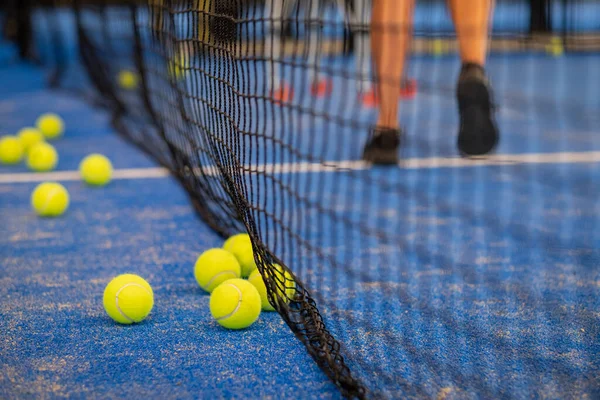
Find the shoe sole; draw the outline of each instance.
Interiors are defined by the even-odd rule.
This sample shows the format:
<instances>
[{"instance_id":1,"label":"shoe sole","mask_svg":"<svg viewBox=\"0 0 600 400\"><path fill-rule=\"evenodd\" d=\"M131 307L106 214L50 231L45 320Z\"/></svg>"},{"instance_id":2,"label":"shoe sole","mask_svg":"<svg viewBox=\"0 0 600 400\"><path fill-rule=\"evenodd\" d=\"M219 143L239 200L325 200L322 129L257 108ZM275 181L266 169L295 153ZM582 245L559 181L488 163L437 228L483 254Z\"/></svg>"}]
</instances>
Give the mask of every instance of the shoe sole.
<instances>
[{"instance_id":1,"label":"shoe sole","mask_svg":"<svg viewBox=\"0 0 600 400\"><path fill-rule=\"evenodd\" d=\"M398 153L398 149L392 150L376 150L364 153L363 156L363 160L374 164L381 165L397 165L399 161Z\"/></svg>"}]
</instances>

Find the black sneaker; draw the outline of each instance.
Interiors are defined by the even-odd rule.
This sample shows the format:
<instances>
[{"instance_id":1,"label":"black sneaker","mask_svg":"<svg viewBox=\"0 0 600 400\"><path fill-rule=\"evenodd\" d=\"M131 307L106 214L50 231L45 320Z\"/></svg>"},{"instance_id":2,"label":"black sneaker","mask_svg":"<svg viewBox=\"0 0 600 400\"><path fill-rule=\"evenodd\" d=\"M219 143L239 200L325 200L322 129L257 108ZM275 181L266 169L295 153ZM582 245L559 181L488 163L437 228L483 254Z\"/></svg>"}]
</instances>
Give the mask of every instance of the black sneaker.
<instances>
[{"instance_id":1,"label":"black sneaker","mask_svg":"<svg viewBox=\"0 0 600 400\"><path fill-rule=\"evenodd\" d=\"M474 156L487 154L493 150L499 141L499 132L494 118L495 108L493 101L491 89L483 69L480 65L467 63L463 64L457 86L457 95L460 118L460 125L457 146L462 156Z\"/></svg>"},{"instance_id":2,"label":"black sneaker","mask_svg":"<svg viewBox=\"0 0 600 400\"><path fill-rule=\"evenodd\" d=\"M363 152L363 160L377 164L385 165L396 164L398 163L398 150L400 143L401 134L399 129L393 129L387 128L375 127L370 130L369 137Z\"/></svg>"}]
</instances>

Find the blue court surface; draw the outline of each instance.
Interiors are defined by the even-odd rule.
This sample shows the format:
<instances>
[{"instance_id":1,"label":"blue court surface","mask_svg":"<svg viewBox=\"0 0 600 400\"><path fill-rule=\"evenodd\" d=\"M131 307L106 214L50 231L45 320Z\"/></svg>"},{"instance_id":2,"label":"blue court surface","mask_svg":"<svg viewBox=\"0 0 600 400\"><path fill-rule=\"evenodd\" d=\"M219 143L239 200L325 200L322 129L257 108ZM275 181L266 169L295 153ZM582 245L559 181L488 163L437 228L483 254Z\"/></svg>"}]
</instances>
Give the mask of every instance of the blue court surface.
<instances>
[{"instance_id":1,"label":"blue court surface","mask_svg":"<svg viewBox=\"0 0 600 400\"><path fill-rule=\"evenodd\" d=\"M67 173L63 179L72 201L68 215L58 219L40 219L30 210L29 197L36 182L17 183L26 167L2 167L0 174L0 219L2 223L0 238L0 371L0 398L76 397L187 398L204 397L274 397L284 393L308 396L338 397L337 392L276 313L265 313L253 327L241 333L224 331L211 319L208 309L208 298L193 279L193 265L198 255L207 248L221 246L222 240L202 223L194 212L184 191L175 180L152 169L157 167L135 148L127 144L113 132L104 113L90 108L81 98L44 89L41 70L19 65L1 70L0 88L17 79L24 83L19 92L5 93L0 103L0 118L3 132L13 132L21 126L31 124L37 115L48 110L60 113L68 124L67 135L55 144L60 156L58 172L76 170L80 159L91 152L101 152L110 157L116 169L142 168L138 178L114 180L107 188L90 189ZM151 316L138 326L117 326L105 314L102 304L103 288L114 275L131 272L145 277L153 286L156 304ZM48 177L33 177L33 181L52 179Z\"/></svg>"},{"instance_id":2,"label":"blue court surface","mask_svg":"<svg viewBox=\"0 0 600 400\"><path fill-rule=\"evenodd\" d=\"M496 85L502 141L496 154L480 160L458 159L455 148L456 104L450 94L459 63L452 55L441 59L417 56L410 66L413 75L432 78L415 99L404 104L401 112L407 131L402 167L394 170L355 166L362 146L349 147L345 159L329 160L353 171L320 175L333 189L328 198L309 199L337 209L318 226L289 223L291 229L321 245L336 262L349 265L356 259L372 268L345 275L330 268L307 269L314 255L306 254L297 273L314 296L330 331L352 355L346 360L354 374L368 383L374 397L454 399L499 398L600 399L600 97L586 86L600 81L600 55L570 54L560 57L515 54L490 57L488 69ZM277 313L263 313L255 326L239 332L225 331L209 316L208 297L194 281L193 264L201 251L222 245L222 240L197 217L183 188L167 172L115 133L107 114L70 91L47 89L45 71L34 66L3 61L0 70L0 133L14 133L45 112L58 112L68 124L65 136L54 143L61 157L56 172L33 175L23 166L0 166L0 398L341 398L337 388L323 374ZM155 308L142 324L119 327L103 312L102 293L111 278L126 271L145 277L155 290ZM37 183L48 180L61 181L71 193L71 207L63 217L52 219L37 218L29 206L29 195ZM360 234L345 243L329 242L326 227L342 217L383 231L403 248L364 243ZM117 177L105 188L89 188L80 181L76 170L81 159L93 151L111 158ZM366 215L351 200L368 195L371 180L380 178L397 189L389 196L372 195L379 205L377 214ZM253 162L278 163L277 156L266 146ZM300 176L298 187L309 187L311 170L291 169ZM342 133L362 144L364 131ZM283 261L293 269L295 253L282 253ZM11 59L10 46L0 44L2 60ZM508 64L521 73L507 78ZM365 126L375 113L364 111ZM304 131L296 143L302 152Z\"/></svg>"}]
</instances>

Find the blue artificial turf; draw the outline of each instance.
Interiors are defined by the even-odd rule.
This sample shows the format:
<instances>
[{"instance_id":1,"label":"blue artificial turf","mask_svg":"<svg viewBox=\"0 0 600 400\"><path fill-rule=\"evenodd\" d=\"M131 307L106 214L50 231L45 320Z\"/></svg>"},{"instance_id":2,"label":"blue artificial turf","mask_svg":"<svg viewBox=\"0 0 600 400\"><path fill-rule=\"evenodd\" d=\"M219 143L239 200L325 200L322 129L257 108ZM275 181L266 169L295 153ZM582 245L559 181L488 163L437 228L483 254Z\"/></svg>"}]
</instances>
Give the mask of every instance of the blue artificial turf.
<instances>
[{"instance_id":1,"label":"blue artificial turf","mask_svg":"<svg viewBox=\"0 0 600 400\"><path fill-rule=\"evenodd\" d=\"M158 179L116 180L104 188L89 188L80 182L64 182L71 195L71 207L62 218L40 220L29 207L29 197L35 183L21 183L0 185L0 356L0 398L72 397L189 398L204 397L235 398L291 396L337 398L338 392L307 354L277 313L265 313L253 327L240 333L223 330L210 316L207 295L198 287L193 276L193 265L200 251L223 244L221 239L206 227L195 214L184 191L173 178ZM29 83L24 93L10 92L0 99L0 130L11 133L34 120L42 112L59 112L68 125L65 137L55 142L60 154L59 170L73 170L88 152L101 152L111 158L115 168L139 168L156 166L145 155L122 140L109 128L106 113L91 108L80 98L42 88L41 71L20 66L4 70L0 86L17 79ZM127 272L136 273L147 279L155 291L155 308L147 320L136 326L118 326L104 313L102 301L104 287L113 276ZM24 172L25 166L9 167L1 166L0 174ZM36 90L30 82L40 82Z\"/></svg>"}]
</instances>

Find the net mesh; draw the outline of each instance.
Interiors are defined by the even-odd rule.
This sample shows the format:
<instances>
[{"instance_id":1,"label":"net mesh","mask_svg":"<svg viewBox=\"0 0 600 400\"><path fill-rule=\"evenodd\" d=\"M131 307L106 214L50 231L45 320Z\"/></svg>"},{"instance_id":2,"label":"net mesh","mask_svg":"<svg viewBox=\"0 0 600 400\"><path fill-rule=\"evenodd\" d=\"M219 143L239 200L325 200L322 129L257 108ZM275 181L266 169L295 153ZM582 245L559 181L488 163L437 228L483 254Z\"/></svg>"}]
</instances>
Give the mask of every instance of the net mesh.
<instances>
[{"instance_id":1,"label":"net mesh","mask_svg":"<svg viewBox=\"0 0 600 400\"><path fill-rule=\"evenodd\" d=\"M504 357L515 357L524 369L537 369L528 356L520 356L505 337L485 333L496 313L480 319L466 303L476 304L482 291L493 291L503 272L482 270L483 263L505 267L517 257L517 247L533 249L521 264L542 264L553 248L589 248L589 243L564 222L548 219L529 205L532 199L543 202L537 185L549 178L529 163L522 167L513 181L502 178L514 174L515 158L501 152L484 162L498 167L491 180L481 169L459 168L476 162L456 158L455 137L458 121L454 93L460 66L452 22L442 1L417 1L414 25L391 28L414 32L411 59L398 90L409 91L416 84L419 98L402 102L400 118L407 134L400 168L377 168L360 161L363 146L376 115L364 102L375 85L370 56L370 1L209 1L152 0L148 2L77 1L68 5L57 5L45 15L74 12L79 58L96 90L96 100L109 109L118 132L168 167L189 193L193 205L204 220L222 236L248 231L271 302L316 362L346 397L435 397L447 380L487 397L498 397L517 378L501 373ZM591 131L598 122L599 96L589 83L598 81L599 3L584 1L497 1L487 67L495 89L501 130L514 136L505 153L569 149L568 131ZM512 311L523 297L541 299L537 289L522 282L542 282L550 271L541 267L512 274L497 295L499 305L488 304L499 313ZM467 348L473 336L489 351L456 367L448 358L455 349ZM553 176L568 209L577 203L566 172L558 168ZM533 340L561 340L548 332L533 332ZM594 147L593 139L580 136L579 149ZM569 378L552 370L547 375L559 383ZM576 59L554 57L565 51L578 55ZM123 84L123 72L130 72L131 85ZM540 318L549 318L540 299ZM582 184L594 184L590 172ZM484 260L491 252L497 259ZM277 272L280 265L288 274Z\"/></svg>"}]
</instances>

